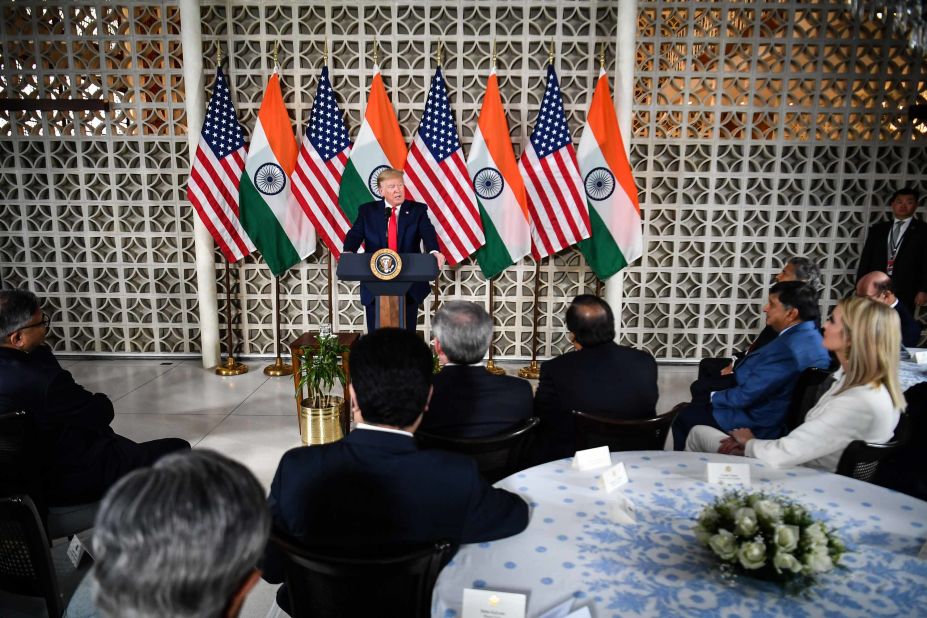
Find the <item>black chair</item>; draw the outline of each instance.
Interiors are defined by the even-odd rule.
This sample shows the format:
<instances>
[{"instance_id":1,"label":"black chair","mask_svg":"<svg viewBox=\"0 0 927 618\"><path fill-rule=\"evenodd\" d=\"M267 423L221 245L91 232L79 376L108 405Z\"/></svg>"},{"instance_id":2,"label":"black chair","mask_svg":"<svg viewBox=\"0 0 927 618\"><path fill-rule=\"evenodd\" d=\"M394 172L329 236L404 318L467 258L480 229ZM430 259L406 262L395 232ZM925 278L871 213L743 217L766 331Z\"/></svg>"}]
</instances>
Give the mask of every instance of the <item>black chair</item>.
<instances>
[{"instance_id":1,"label":"black chair","mask_svg":"<svg viewBox=\"0 0 927 618\"><path fill-rule=\"evenodd\" d=\"M411 618L426 618L430 617L433 588L442 567L451 557L455 548L451 544L443 542L423 546L369 549L353 551L308 549L297 545L279 533L273 533L271 540L285 555L285 582L292 616L311 616L315 618L338 618L350 616L400 616Z\"/></svg>"},{"instance_id":2,"label":"black chair","mask_svg":"<svg viewBox=\"0 0 927 618\"><path fill-rule=\"evenodd\" d=\"M794 389L787 412L786 418L787 434L803 423L807 413L817 402L822 394L822 386L833 374L834 370L817 368L812 367L804 370L799 376Z\"/></svg>"},{"instance_id":3,"label":"black chair","mask_svg":"<svg viewBox=\"0 0 927 618\"><path fill-rule=\"evenodd\" d=\"M25 494L31 498L45 529L46 536L51 539L69 536L92 527L99 505L99 501L91 503L68 506L47 506L42 488L40 452L35 435L33 424L28 411L16 411L0 414L0 495Z\"/></svg>"},{"instance_id":4,"label":"black chair","mask_svg":"<svg viewBox=\"0 0 927 618\"><path fill-rule=\"evenodd\" d=\"M420 431L416 432L415 437L421 449L437 449L460 453L473 457L477 462L480 472L489 483L493 483L522 469L525 458L534 436L534 432L540 421L537 417L531 417L511 430L491 436L476 438L453 438Z\"/></svg>"},{"instance_id":5,"label":"black chair","mask_svg":"<svg viewBox=\"0 0 927 618\"><path fill-rule=\"evenodd\" d=\"M647 419L637 420L615 419L593 415L577 410L573 411L576 430L576 450L582 450L606 445L612 451L663 450L671 426L681 407L677 407L662 415Z\"/></svg>"},{"instance_id":6,"label":"black chair","mask_svg":"<svg viewBox=\"0 0 927 618\"><path fill-rule=\"evenodd\" d=\"M0 498L0 583L0 589L13 594L44 598L49 617L59 618L64 610L64 599L60 591L49 548L49 543L35 505L27 495L14 495Z\"/></svg>"}]
</instances>

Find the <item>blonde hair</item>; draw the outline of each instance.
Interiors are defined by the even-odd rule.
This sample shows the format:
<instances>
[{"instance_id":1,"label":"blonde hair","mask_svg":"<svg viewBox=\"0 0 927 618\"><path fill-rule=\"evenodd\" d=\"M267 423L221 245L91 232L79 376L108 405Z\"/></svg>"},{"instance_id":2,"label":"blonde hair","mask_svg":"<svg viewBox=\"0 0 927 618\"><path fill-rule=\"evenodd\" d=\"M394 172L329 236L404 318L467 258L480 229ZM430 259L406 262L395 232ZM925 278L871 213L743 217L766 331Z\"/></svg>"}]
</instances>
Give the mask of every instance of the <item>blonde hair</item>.
<instances>
[{"instance_id":1,"label":"blonde hair","mask_svg":"<svg viewBox=\"0 0 927 618\"><path fill-rule=\"evenodd\" d=\"M384 170L378 174L377 179L377 188L381 187L386 180L390 178L404 178L404 172L400 170L393 168L389 168Z\"/></svg>"},{"instance_id":2,"label":"blonde hair","mask_svg":"<svg viewBox=\"0 0 927 618\"><path fill-rule=\"evenodd\" d=\"M904 410L905 404L898 376L901 344L900 321L896 310L885 304L864 297L855 297L838 301L842 312L843 334L847 347L846 351L847 363L842 391L857 386L871 384L876 386L885 385L895 409Z\"/></svg>"}]
</instances>

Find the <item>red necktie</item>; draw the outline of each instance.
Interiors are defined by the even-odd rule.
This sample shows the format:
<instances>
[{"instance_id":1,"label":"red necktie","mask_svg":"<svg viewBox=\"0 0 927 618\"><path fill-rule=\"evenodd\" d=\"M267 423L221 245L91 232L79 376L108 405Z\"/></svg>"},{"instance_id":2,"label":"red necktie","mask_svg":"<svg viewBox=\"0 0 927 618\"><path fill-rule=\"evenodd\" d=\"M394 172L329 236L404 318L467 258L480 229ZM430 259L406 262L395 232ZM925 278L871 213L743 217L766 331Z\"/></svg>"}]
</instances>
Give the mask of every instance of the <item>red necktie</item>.
<instances>
[{"instance_id":1,"label":"red necktie","mask_svg":"<svg viewBox=\"0 0 927 618\"><path fill-rule=\"evenodd\" d=\"M388 223L388 248L394 251L398 251L398 225L397 221L399 208L394 206L393 211Z\"/></svg>"}]
</instances>

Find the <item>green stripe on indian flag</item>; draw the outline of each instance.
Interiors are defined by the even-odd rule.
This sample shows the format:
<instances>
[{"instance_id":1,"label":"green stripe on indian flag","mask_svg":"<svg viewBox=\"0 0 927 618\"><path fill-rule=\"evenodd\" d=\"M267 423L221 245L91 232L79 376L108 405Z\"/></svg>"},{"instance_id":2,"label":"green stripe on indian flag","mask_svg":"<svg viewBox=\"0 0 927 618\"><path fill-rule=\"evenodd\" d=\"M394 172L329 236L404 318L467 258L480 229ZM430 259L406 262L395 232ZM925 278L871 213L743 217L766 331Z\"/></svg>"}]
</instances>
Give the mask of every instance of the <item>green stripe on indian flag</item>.
<instances>
[{"instance_id":1,"label":"green stripe on indian flag","mask_svg":"<svg viewBox=\"0 0 927 618\"><path fill-rule=\"evenodd\" d=\"M240 219L249 236L261 252L262 256L274 275L278 276L301 259L273 212L267 207L262 195L255 187L247 173L242 176L240 184Z\"/></svg>"}]
</instances>

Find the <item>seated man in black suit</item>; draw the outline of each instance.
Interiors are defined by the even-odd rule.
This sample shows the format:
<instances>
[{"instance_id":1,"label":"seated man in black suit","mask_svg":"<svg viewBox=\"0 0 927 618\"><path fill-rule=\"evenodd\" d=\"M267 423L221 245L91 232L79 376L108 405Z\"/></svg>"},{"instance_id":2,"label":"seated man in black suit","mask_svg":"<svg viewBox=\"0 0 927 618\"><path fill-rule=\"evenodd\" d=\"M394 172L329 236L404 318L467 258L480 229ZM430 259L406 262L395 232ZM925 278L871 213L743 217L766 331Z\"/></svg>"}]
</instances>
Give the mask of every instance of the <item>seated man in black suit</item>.
<instances>
[{"instance_id":1,"label":"seated man in black suit","mask_svg":"<svg viewBox=\"0 0 927 618\"><path fill-rule=\"evenodd\" d=\"M433 323L435 349L444 367L434 378L432 400L420 426L421 431L444 436L459 437L478 437L494 435L511 428L533 415L533 396L530 384L525 380L508 376L490 374L480 363L487 351L492 339L492 319L479 304L463 301L449 301L444 303L436 314Z\"/></svg>"},{"instance_id":2,"label":"seated man in black suit","mask_svg":"<svg viewBox=\"0 0 927 618\"><path fill-rule=\"evenodd\" d=\"M916 321L909 310L899 300L894 293L892 279L885 273L878 271L874 271L863 276L858 282L856 288L856 295L870 299L888 305L896 310L900 318L902 343L906 347L916 347L919 343L922 327L920 323Z\"/></svg>"},{"instance_id":3,"label":"seated man in black suit","mask_svg":"<svg viewBox=\"0 0 927 618\"><path fill-rule=\"evenodd\" d=\"M614 343L615 334L614 319L610 306L603 300L593 295L580 295L573 300L567 312L566 323L576 350L542 363L538 388L535 397L535 412L541 419L537 458L542 462L571 456L575 451L575 431L572 410L621 419L644 419L654 417L658 394L656 361L649 353Z\"/></svg>"},{"instance_id":4,"label":"seated man in black suit","mask_svg":"<svg viewBox=\"0 0 927 618\"><path fill-rule=\"evenodd\" d=\"M190 449L190 444L181 439L167 438L138 444L114 432L109 426L115 416L112 402L103 394L90 392L74 382L70 373L62 368L45 341L51 320L41 310L34 294L25 290L0 290L0 412L26 410L31 416L40 450L41 473L47 506L60 506L92 502L100 499L108 488L127 472L150 465L167 452Z\"/></svg>"},{"instance_id":5,"label":"seated man in black suit","mask_svg":"<svg viewBox=\"0 0 927 618\"><path fill-rule=\"evenodd\" d=\"M383 328L360 338L352 347L350 396L356 429L341 441L319 446L295 448L285 453L276 471L268 501L276 528L307 546L334 548L369 548L374 553L378 547L446 541L456 544L487 541L510 536L524 530L528 522L528 504L518 495L489 486L480 475L475 460L462 455L435 450L418 450L413 435L429 403L432 378L432 355L427 345L411 331ZM264 563L264 579L278 584L284 579L282 556L270 545ZM281 608L288 604L282 586L277 595Z\"/></svg>"}]
</instances>

